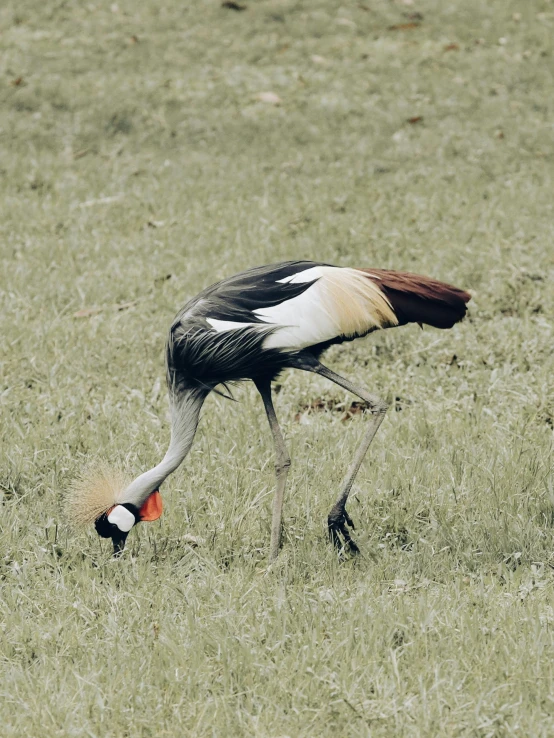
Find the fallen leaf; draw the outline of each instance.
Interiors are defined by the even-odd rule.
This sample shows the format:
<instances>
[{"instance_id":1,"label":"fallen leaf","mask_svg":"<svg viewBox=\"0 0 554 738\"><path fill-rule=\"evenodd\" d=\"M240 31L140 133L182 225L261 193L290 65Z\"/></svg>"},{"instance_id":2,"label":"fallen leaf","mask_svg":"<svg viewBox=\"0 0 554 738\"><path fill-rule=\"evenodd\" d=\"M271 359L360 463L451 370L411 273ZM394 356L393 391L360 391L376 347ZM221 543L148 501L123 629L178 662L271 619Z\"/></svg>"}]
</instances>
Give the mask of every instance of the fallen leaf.
<instances>
[{"instance_id":1,"label":"fallen leaf","mask_svg":"<svg viewBox=\"0 0 554 738\"><path fill-rule=\"evenodd\" d=\"M188 534L185 534L181 539L183 543L187 543L192 547L197 547L206 543L205 538Z\"/></svg>"},{"instance_id":2,"label":"fallen leaf","mask_svg":"<svg viewBox=\"0 0 554 738\"><path fill-rule=\"evenodd\" d=\"M366 404L360 401L353 401L345 410L341 418L341 422L345 422L352 419L356 415L363 414L366 409Z\"/></svg>"},{"instance_id":3,"label":"fallen leaf","mask_svg":"<svg viewBox=\"0 0 554 738\"><path fill-rule=\"evenodd\" d=\"M280 105L282 101L280 97L276 93L268 91L269 92L262 92L257 95L257 99L265 103L276 105Z\"/></svg>"},{"instance_id":4,"label":"fallen leaf","mask_svg":"<svg viewBox=\"0 0 554 738\"><path fill-rule=\"evenodd\" d=\"M77 160L85 156L89 151L89 149L82 149L73 153L73 160Z\"/></svg>"},{"instance_id":5,"label":"fallen leaf","mask_svg":"<svg viewBox=\"0 0 554 738\"><path fill-rule=\"evenodd\" d=\"M348 18L340 17L336 19L337 26L338 25L340 25L349 27L354 28L356 27L356 23Z\"/></svg>"},{"instance_id":6,"label":"fallen leaf","mask_svg":"<svg viewBox=\"0 0 554 738\"><path fill-rule=\"evenodd\" d=\"M112 306L113 308L114 309L118 311L122 311L132 307L136 305L138 301L137 300L133 300L128 302L116 304Z\"/></svg>"},{"instance_id":7,"label":"fallen leaf","mask_svg":"<svg viewBox=\"0 0 554 738\"><path fill-rule=\"evenodd\" d=\"M300 159L293 161L288 161L284 162L281 166L281 169L285 170L294 169L298 169L302 166L302 161L303 160Z\"/></svg>"},{"instance_id":8,"label":"fallen leaf","mask_svg":"<svg viewBox=\"0 0 554 738\"><path fill-rule=\"evenodd\" d=\"M315 400L302 406L301 410L294 415L294 420L303 424L309 423L308 417L315 413L329 411L335 413L341 413L340 422L345 422L351 419L355 415L363 413L366 407L365 403L358 401L354 401L348 404L340 402L338 403L332 400L325 400L322 398L316 398Z\"/></svg>"},{"instance_id":9,"label":"fallen leaf","mask_svg":"<svg viewBox=\"0 0 554 738\"><path fill-rule=\"evenodd\" d=\"M92 316L97 314L102 311L102 308L84 308L72 314L74 318L83 318Z\"/></svg>"},{"instance_id":10,"label":"fallen leaf","mask_svg":"<svg viewBox=\"0 0 554 738\"><path fill-rule=\"evenodd\" d=\"M416 124L422 121L423 120L423 116L419 115L421 116L414 116L407 119L407 122L410 124Z\"/></svg>"},{"instance_id":11,"label":"fallen leaf","mask_svg":"<svg viewBox=\"0 0 554 738\"><path fill-rule=\"evenodd\" d=\"M110 310L122 311L131 307L137 304L138 300L135 300L127 302L97 307L84 308L74 313L72 317L79 318L84 318L93 316L106 310Z\"/></svg>"},{"instance_id":12,"label":"fallen leaf","mask_svg":"<svg viewBox=\"0 0 554 738\"><path fill-rule=\"evenodd\" d=\"M459 46L457 43L451 43L445 46L444 47L444 51L458 51L460 47Z\"/></svg>"},{"instance_id":13,"label":"fallen leaf","mask_svg":"<svg viewBox=\"0 0 554 738\"><path fill-rule=\"evenodd\" d=\"M388 30L392 31L401 30L412 30L418 28L421 24L418 22L408 22L410 23L405 23L393 25L388 27Z\"/></svg>"},{"instance_id":14,"label":"fallen leaf","mask_svg":"<svg viewBox=\"0 0 554 738\"><path fill-rule=\"evenodd\" d=\"M11 81L10 84L10 85L15 87L20 86L23 82L23 78L24 77L20 76Z\"/></svg>"},{"instance_id":15,"label":"fallen leaf","mask_svg":"<svg viewBox=\"0 0 554 738\"><path fill-rule=\"evenodd\" d=\"M220 4L222 8L230 9L236 11L243 11L247 9L247 5L242 5L232 0L226 0Z\"/></svg>"},{"instance_id":16,"label":"fallen leaf","mask_svg":"<svg viewBox=\"0 0 554 738\"><path fill-rule=\"evenodd\" d=\"M129 41L131 44L135 44L139 42L139 38L135 35L132 35L129 40Z\"/></svg>"}]
</instances>

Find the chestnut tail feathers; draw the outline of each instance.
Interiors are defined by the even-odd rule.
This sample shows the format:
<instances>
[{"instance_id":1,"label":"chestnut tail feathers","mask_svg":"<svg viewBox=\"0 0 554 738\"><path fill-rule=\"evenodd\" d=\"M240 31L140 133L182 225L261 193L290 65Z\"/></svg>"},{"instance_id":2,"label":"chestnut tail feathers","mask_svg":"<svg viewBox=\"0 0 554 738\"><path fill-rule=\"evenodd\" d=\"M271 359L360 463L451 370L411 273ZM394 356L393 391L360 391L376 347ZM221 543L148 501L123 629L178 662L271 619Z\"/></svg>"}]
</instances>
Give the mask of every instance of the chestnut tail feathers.
<instances>
[{"instance_id":1,"label":"chestnut tail feathers","mask_svg":"<svg viewBox=\"0 0 554 738\"><path fill-rule=\"evenodd\" d=\"M441 329L448 329L464 318L467 309L465 304L472 298L469 293L452 285L430 278L410 273L376 269L359 269L370 277L374 277L376 283L389 301L398 319L398 326L413 322L426 324Z\"/></svg>"}]
</instances>

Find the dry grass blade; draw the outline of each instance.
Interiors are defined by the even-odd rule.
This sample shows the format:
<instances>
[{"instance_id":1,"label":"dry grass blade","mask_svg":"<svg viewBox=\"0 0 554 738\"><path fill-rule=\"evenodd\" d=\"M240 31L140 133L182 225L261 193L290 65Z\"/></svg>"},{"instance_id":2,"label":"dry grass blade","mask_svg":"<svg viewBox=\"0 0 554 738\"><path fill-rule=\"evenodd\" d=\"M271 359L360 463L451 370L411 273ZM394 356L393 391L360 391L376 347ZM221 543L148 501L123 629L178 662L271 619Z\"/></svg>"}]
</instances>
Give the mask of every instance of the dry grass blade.
<instances>
[{"instance_id":1,"label":"dry grass blade","mask_svg":"<svg viewBox=\"0 0 554 738\"><path fill-rule=\"evenodd\" d=\"M392 31L403 30L412 30L420 27L420 22L408 22L406 23L395 24L388 27L388 30Z\"/></svg>"},{"instance_id":2,"label":"dry grass blade","mask_svg":"<svg viewBox=\"0 0 554 738\"><path fill-rule=\"evenodd\" d=\"M105 306L99 306L87 308L83 308L73 314L73 318L84 318L96 315L106 310L114 310L119 312L135 306L138 302L138 300L134 300L123 303L121 303Z\"/></svg>"}]
</instances>

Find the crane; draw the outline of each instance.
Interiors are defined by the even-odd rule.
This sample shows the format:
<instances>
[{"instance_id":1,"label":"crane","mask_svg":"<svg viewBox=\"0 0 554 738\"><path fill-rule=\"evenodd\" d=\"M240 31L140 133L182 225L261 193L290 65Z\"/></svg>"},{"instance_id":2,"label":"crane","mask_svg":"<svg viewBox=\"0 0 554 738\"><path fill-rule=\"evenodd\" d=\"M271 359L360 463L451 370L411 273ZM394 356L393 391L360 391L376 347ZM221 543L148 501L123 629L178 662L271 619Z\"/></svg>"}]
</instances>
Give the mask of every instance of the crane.
<instances>
[{"instance_id":1,"label":"crane","mask_svg":"<svg viewBox=\"0 0 554 738\"><path fill-rule=\"evenodd\" d=\"M424 276L391 270L341 267L314 261L291 261L249 269L209 286L184 305L172 322L166 346L166 366L171 419L171 441L162 461L130 482L110 478L109 472L76 481L69 502L71 516L80 523L94 523L99 536L112 539L115 555L122 553L129 532L137 522L156 519L163 513L159 486L180 466L192 446L204 401L219 386L243 380L252 380L261 397L275 446L276 482L272 514L269 560L273 563L280 549L282 511L290 459L273 405L271 383L283 369L291 368L316 373L359 397L369 412L366 430L348 468L339 496L327 517L329 537L339 549L355 553L359 550L349 531L355 527L346 509L349 494L363 460L388 408L384 400L320 363L320 356L329 346L353 340L378 330L414 322L447 330L463 318L471 294L456 287Z\"/></svg>"}]
</instances>

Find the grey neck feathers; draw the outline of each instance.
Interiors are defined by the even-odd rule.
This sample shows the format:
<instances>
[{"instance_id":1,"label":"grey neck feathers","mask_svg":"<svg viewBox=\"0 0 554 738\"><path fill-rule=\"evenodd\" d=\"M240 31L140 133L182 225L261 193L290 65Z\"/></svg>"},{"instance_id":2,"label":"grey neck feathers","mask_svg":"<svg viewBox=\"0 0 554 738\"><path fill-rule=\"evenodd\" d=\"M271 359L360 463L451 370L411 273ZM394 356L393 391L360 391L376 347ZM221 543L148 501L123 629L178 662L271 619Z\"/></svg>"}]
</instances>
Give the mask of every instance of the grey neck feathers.
<instances>
[{"instance_id":1,"label":"grey neck feathers","mask_svg":"<svg viewBox=\"0 0 554 738\"><path fill-rule=\"evenodd\" d=\"M201 409L207 394L205 390L191 389L170 393L170 405L172 426L171 431L171 441L168 449L162 461L156 466L138 477L127 487L122 496L122 502L131 503L140 508L151 493L158 488L166 478L178 468L187 455L192 445L197 428Z\"/></svg>"}]
</instances>

